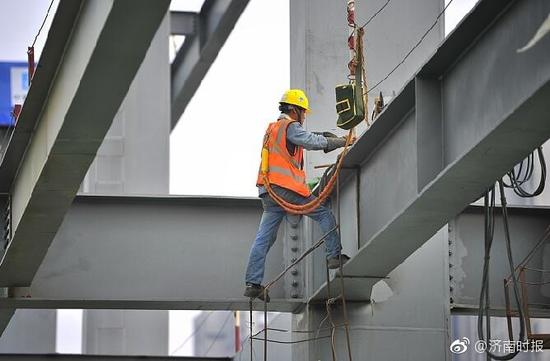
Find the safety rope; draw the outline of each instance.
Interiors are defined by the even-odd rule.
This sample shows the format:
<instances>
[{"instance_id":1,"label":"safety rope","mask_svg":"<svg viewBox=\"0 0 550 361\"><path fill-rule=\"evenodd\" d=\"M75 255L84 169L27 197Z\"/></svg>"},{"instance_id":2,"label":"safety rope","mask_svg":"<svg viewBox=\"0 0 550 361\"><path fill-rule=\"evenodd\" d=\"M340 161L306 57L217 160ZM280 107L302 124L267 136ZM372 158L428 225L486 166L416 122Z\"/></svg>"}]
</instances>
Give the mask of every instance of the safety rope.
<instances>
[{"instance_id":1,"label":"safety rope","mask_svg":"<svg viewBox=\"0 0 550 361\"><path fill-rule=\"evenodd\" d=\"M327 308L327 315L320 323L315 337L309 339L293 341L280 341L267 338L268 330L281 331L276 329L267 328L267 304L266 299L269 288L280 279L294 266L324 242L325 237L339 227L339 220L337 225L327 233L286 268L272 281L267 284L264 289L264 318L265 328L252 337L252 326L250 330L251 360L253 352L252 343L254 339L261 340L255 336L264 331L264 361L267 361L267 342L290 344L313 341L327 338L331 338L331 348L334 361L335 357L334 333L336 328L345 327L349 360L352 361L351 347L345 293L345 284L343 278L342 261L340 253L340 267L338 275L340 279L342 294L336 297L331 297L330 275L327 268L327 292L329 296L326 302ZM347 137L346 145L336 164L332 164L327 172L336 166L335 170L327 184L316 199L306 204L298 205L287 202L275 193L270 184L266 174L263 174L264 185L269 195L288 213L301 215L309 213L317 208L331 193L334 186L338 189L337 180L345 157L354 135L352 127ZM354 55L348 66L351 74L347 76L350 82L355 80L355 74L354 70L360 60L364 66L363 44L364 28L378 15L386 8L391 0L388 0L359 28L355 22L354 0L348 0L348 26L353 27L348 38L348 46ZM373 86L367 89L366 72L366 67L362 66L362 80L360 85L366 107L368 100L368 94L389 78L407 59L412 53L424 40L437 23L454 0L450 0L437 16L434 22L400 61L380 80ZM331 320L331 326L327 328L320 328L326 319L333 319L330 306L341 299L343 307L344 324L336 325ZM330 336L319 336L319 331L328 329L332 331ZM250 321L252 324L252 299L250 305ZM368 110L364 114L368 125ZM381 92L379 101L383 102ZM375 109L377 114L382 109ZM338 209L340 208L338 199ZM379 107L383 106L382 102ZM302 331L305 333L310 331Z\"/></svg>"},{"instance_id":2,"label":"safety rope","mask_svg":"<svg viewBox=\"0 0 550 361\"><path fill-rule=\"evenodd\" d=\"M291 344L296 343L312 341L329 337L321 337L317 336L309 339L290 342L273 340L268 338L267 305L268 292L272 285L278 281L292 268L321 245L327 236L339 228L340 214L340 206L339 183L337 181L337 196L338 224L326 233L313 245L305 251L297 259L292 262L278 275L272 280L266 284L263 290L264 308L264 329L260 332L264 333L263 342L264 340L264 361L267 361L267 346L268 342ZM328 264L326 264L327 286L328 297L326 304L327 315L331 324L331 350L333 357L333 361L336 361L335 331L337 327L332 317L331 307L337 300L342 299L344 322L343 326L345 330L349 361L352 361L351 346L349 331L349 322L347 314L347 308L345 294L345 287L343 277L343 265L341 253L339 253L339 275L342 293L333 299L330 292L331 285ZM250 337L251 349L253 340L263 340L256 337L259 333ZM250 301L250 316L252 324L252 301ZM252 335L252 328L250 328L250 334Z\"/></svg>"},{"instance_id":3,"label":"safety rope","mask_svg":"<svg viewBox=\"0 0 550 361\"><path fill-rule=\"evenodd\" d=\"M268 338L267 307L268 292L272 285L278 281L292 268L321 245L327 236L339 228L340 220L340 204L339 175L343 165L343 161L355 136L355 131L353 127L347 135L344 149L338 157L336 164L331 166L327 171L334 170L325 187L320 187L321 191L315 199L305 204L294 204L287 201L276 193L268 179L268 170L262 170L263 185L272 199L289 214L304 215L312 212L320 206L332 193L334 186L336 186L336 192L338 216L337 224L288 266L277 276L264 286L263 292L264 306L264 329L252 336L252 326L250 326L250 336L251 360L253 340L261 340L258 335L263 332L264 350L264 361L267 361L267 348L268 342L287 344L292 344L313 341L327 338L331 338L331 350L333 361L336 361L335 331L339 327L344 326L349 360L352 361L351 345L345 293L345 283L343 277L343 265L341 252L339 252L339 270L338 274L340 281L341 294L332 298L330 274L327 259L326 264L327 288L327 298L325 305L330 326L330 336L319 336L318 331L316 336L305 340L287 341L272 340ZM355 20L355 4L354 0L348 0L347 13L348 26L352 29L348 38L348 45L353 58L348 65L350 71L349 80L355 81L355 72L358 66L360 70L358 85L365 107L365 120L368 126L368 96L363 45L364 28L372 18L362 27L357 27ZM344 321L343 325L337 326L334 322L331 306L341 299ZM269 137L265 137L263 146L267 149ZM252 301L250 301L250 321L252 325ZM375 14L373 18L387 5L389 1ZM358 35L355 40L354 34Z\"/></svg>"},{"instance_id":4,"label":"safety rope","mask_svg":"<svg viewBox=\"0 0 550 361\"><path fill-rule=\"evenodd\" d=\"M340 251L339 256L339 273L338 273L340 281L341 289L341 295L340 295L342 302L342 308L344 320L344 328L346 336L346 339L348 354L349 361L352 361L352 357L350 337L349 330L349 321L347 311L347 306L345 294L345 283L343 277L343 268L342 255ZM337 206L338 224L340 224L340 188L338 183L337 185Z\"/></svg>"},{"instance_id":5,"label":"safety rope","mask_svg":"<svg viewBox=\"0 0 550 361\"><path fill-rule=\"evenodd\" d=\"M348 39L348 46L351 53L352 57L348 65L350 72L347 78L351 81L356 81L356 69L359 68L361 73L359 77L357 86L361 89L361 93L365 109L365 120L368 126L368 96L366 70L364 54L363 38L365 25L359 28L355 22L355 0L349 0L347 4L347 23L351 30ZM331 193L338 178L341 170L344 158L352 141L355 137L355 130L353 127L348 133L344 150L339 156L335 170L327 184L322 190L317 198L305 204L301 205L290 203L275 193L271 185L267 176L267 172L262 174L262 178L266 189L271 198L288 213L299 215L304 215L310 213L319 207L328 197ZM267 148L268 137L264 138L264 148ZM377 15L383 8L376 13Z\"/></svg>"},{"instance_id":6,"label":"safety rope","mask_svg":"<svg viewBox=\"0 0 550 361\"><path fill-rule=\"evenodd\" d=\"M267 176L267 172L262 174L264 186L271 198L288 213L299 215L304 215L312 212L320 206L328 197L331 193L338 177L343 164L343 160L348 151L349 146L351 143L353 138L351 129L346 139L346 143L344 149L340 155L336 165L336 169L329 180L326 186L320 193L318 197L308 203L301 205L290 203L278 195L273 189ZM266 139L263 146L265 147L268 140Z\"/></svg>"},{"instance_id":7,"label":"safety rope","mask_svg":"<svg viewBox=\"0 0 550 361\"><path fill-rule=\"evenodd\" d=\"M369 127L368 106L367 75L364 53L364 43L363 39L364 35L364 28L368 23L361 27L358 27L355 21L355 0L348 0L347 7L347 24L350 30L347 43L351 55L351 59L348 64L349 73L348 78L351 83L355 82L357 89L360 89L365 110L365 115L364 120ZM382 10L379 10L373 17L377 15ZM359 76L357 76L357 70L359 67Z\"/></svg>"}]
</instances>

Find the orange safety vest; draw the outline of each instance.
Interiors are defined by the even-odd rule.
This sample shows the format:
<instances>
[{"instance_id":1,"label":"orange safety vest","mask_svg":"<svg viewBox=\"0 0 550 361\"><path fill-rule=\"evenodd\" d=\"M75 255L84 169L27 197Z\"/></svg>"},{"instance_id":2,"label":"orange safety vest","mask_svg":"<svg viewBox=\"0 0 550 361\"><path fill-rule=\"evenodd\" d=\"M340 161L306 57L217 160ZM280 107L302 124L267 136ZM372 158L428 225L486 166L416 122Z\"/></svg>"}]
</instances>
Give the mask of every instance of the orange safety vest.
<instances>
[{"instance_id":1,"label":"orange safety vest","mask_svg":"<svg viewBox=\"0 0 550 361\"><path fill-rule=\"evenodd\" d=\"M264 137L264 143L263 147L268 150L268 167L267 178L270 184L279 186L295 192L305 197L309 197L311 193L306 183L306 176L303 167L303 147L296 145L294 154L289 154L287 147L287 129L290 124L297 121L283 116L277 121L269 124L268 128ZM263 176L260 169L257 180L257 186L264 186Z\"/></svg>"}]
</instances>

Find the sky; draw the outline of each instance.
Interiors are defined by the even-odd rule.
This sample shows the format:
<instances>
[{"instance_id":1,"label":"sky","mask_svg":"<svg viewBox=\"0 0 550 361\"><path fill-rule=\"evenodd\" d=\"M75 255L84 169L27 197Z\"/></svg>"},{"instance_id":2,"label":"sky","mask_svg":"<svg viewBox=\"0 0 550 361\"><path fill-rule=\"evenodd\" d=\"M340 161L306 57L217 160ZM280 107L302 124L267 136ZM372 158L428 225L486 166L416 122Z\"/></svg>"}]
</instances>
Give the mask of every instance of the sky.
<instances>
[{"instance_id":1,"label":"sky","mask_svg":"<svg viewBox=\"0 0 550 361\"><path fill-rule=\"evenodd\" d=\"M258 156L266 126L278 116L277 103L283 93L289 86L289 30L288 1L256 1L252 0L249 4L233 31L171 135L170 154L170 192L174 194L196 194L242 196L256 196L255 182L257 174ZM200 172L189 172L199 168Z\"/></svg>"},{"instance_id":2,"label":"sky","mask_svg":"<svg viewBox=\"0 0 550 361\"><path fill-rule=\"evenodd\" d=\"M266 125L278 116L277 103L283 91L289 87L289 1L271 1L251 0L170 137L170 193L191 195L256 196L255 183L259 160L259 152ZM32 43L49 5L50 0L0 0L0 61L26 61L26 47ZM63 310L58 313L57 352L68 353L79 353L81 348L82 310ZM171 311L169 350L177 349L192 331L192 318L199 312L191 311ZM451 31L478 0L454 0L448 10L446 18L446 34ZM203 0L173 0L171 10L199 11ZM55 0L49 16L35 46L36 58L39 58L58 0ZM175 355L191 355L193 351L190 341ZM171 40L170 51L173 57L174 46L180 46L183 39L179 37ZM247 104L246 109L235 107L243 103Z\"/></svg>"}]
</instances>

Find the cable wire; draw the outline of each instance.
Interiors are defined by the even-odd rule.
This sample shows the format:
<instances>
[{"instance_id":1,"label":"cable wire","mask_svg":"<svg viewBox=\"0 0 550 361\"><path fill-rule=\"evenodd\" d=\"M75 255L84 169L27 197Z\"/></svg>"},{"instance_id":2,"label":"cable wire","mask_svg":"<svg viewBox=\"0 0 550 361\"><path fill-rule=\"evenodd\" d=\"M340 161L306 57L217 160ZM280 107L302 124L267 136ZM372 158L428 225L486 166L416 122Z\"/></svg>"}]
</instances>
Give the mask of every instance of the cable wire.
<instances>
[{"instance_id":1,"label":"cable wire","mask_svg":"<svg viewBox=\"0 0 550 361\"><path fill-rule=\"evenodd\" d=\"M33 48L44 26L49 14L51 9L54 2L54 0L51 0L45 16L41 25L35 37L31 46Z\"/></svg>"},{"instance_id":2,"label":"cable wire","mask_svg":"<svg viewBox=\"0 0 550 361\"><path fill-rule=\"evenodd\" d=\"M228 312L228 315L217 333L214 339L208 348L204 355L204 357L206 357L216 342L223 331L225 326L233 314L231 313L233 312Z\"/></svg>"},{"instance_id":3,"label":"cable wire","mask_svg":"<svg viewBox=\"0 0 550 361\"><path fill-rule=\"evenodd\" d=\"M359 28L364 28L373 20L374 20L379 13L383 11L385 7L389 4L391 0L387 0L385 4L378 9L366 22L364 22L366 23Z\"/></svg>"},{"instance_id":4,"label":"cable wire","mask_svg":"<svg viewBox=\"0 0 550 361\"><path fill-rule=\"evenodd\" d=\"M494 208L495 189L493 187L485 193L484 200L485 228L485 251L481 289L479 298L478 319L478 339L484 342L485 338L483 328L483 316L487 317L486 322L487 339L490 339L490 321L489 306L490 302L489 285L489 267L490 255L494 234ZM517 278L512 255L510 235L506 199L503 182L499 179L498 183L501 199L501 205L507 255L513 287L513 292L518 311L520 326L519 340L524 340L525 336L525 327L522 303L519 296L519 282ZM515 350L514 352L502 355L493 354L488 347L485 351L489 359L502 360L509 360L514 358L521 350Z\"/></svg>"},{"instance_id":5,"label":"cable wire","mask_svg":"<svg viewBox=\"0 0 550 361\"><path fill-rule=\"evenodd\" d=\"M206 322L213 312L211 310L205 317L203 320L191 334L175 349L170 353L173 354L175 353L185 346L200 330Z\"/></svg>"},{"instance_id":6,"label":"cable wire","mask_svg":"<svg viewBox=\"0 0 550 361\"><path fill-rule=\"evenodd\" d=\"M512 188L515 194L523 198L531 198L540 195L544 190L546 182L546 178L547 172L545 159L542 147L538 147L537 149L515 167L506 174L506 176L510 183L503 183L505 188ZM530 192L523 187L524 184L531 180L534 172L534 163L535 152L538 156L541 172L539 183L535 190Z\"/></svg>"},{"instance_id":7,"label":"cable wire","mask_svg":"<svg viewBox=\"0 0 550 361\"><path fill-rule=\"evenodd\" d=\"M251 338L254 340L260 340L265 342L281 344L294 344L308 342L314 341L316 340L329 338L332 336L325 336L315 337L311 338L302 340L288 341L283 341L270 339L258 338Z\"/></svg>"},{"instance_id":8,"label":"cable wire","mask_svg":"<svg viewBox=\"0 0 550 361\"><path fill-rule=\"evenodd\" d=\"M454 0L450 0L449 2L438 15L433 23L426 31L421 37L418 41L409 51L399 63L383 78L373 86L372 86L368 92L374 91L377 87L391 76L406 60L412 53L423 41L432 29L436 26L440 19L444 14L447 9L451 4Z\"/></svg>"}]
</instances>

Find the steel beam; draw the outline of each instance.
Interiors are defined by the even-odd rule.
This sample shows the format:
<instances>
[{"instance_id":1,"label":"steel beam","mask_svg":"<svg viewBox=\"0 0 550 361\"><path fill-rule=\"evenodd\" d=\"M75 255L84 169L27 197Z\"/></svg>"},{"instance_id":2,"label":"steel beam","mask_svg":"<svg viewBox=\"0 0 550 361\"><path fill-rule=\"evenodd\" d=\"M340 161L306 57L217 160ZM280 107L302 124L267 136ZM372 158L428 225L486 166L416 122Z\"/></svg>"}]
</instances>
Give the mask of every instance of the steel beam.
<instances>
[{"instance_id":1,"label":"steel beam","mask_svg":"<svg viewBox=\"0 0 550 361\"><path fill-rule=\"evenodd\" d=\"M170 11L170 34L173 35L192 36L197 34L199 19L198 13L188 12Z\"/></svg>"},{"instance_id":2,"label":"steel beam","mask_svg":"<svg viewBox=\"0 0 550 361\"><path fill-rule=\"evenodd\" d=\"M249 311L249 300L243 297L237 298L211 299L188 298L176 299L167 299L159 296L155 299L146 298L126 299L111 299L107 300L93 299L66 299L58 298L46 299L33 297L29 298L24 297L0 299L0 307L11 309L96 309L119 310L193 310L216 311ZM299 311L305 304L303 300L295 299L273 299L268 304L268 312L285 312L294 313ZM264 311L264 303L256 300L253 304L253 310L258 311ZM238 291L243 291L240 286Z\"/></svg>"},{"instance_id":3,"label":"steel beam","mask_svg":"<svg viewBox=\"0 0 550 361\"><path fill-rule=\"evenodd\" d=\"M368 131L361 136L346 158L344 166L359 169L361 178L360 227L360 247L344 269L344 274L353 276L372 275L385 276L414 252L451 219L483 194L485 189L550 137L550 124L548 120L550 92L550 64L546 60L550 47L550 37L544 38L526 53L516 53L518 49L528 42L550 11L550 3L542 1L485 1L481 2L438 49L433 56L390 104ZM350 284L348 299L369 300L372 281L366 280L363 285ZM311 301L326 297L326 284L312 294Z\"/></svg>"},{"instance_id":4,"label":"steel beam","mask_svg":"<svg viewBox=\"0 0 550 361\"><path fill-rule=\"evenodd\" d=\"M12 238L4 254L0 267L0 284L4 286L28 286L42 261L110 125L144 57L152 39L169 6L169 0L151 2L146 0L135 1L121 0L122 1L86 2L81 9L68 43L64 48L61 64L52 82L43 85L37 77L31 87L48 87L48 94L43 103L37 102L24 103L23 109L38 107L40 116L25 154L11 188ZM62 9L71 2L61 2L57 17L67 17L71 13ZM48 64L51 59L45 58L40 61ZM43 56L50 54L46 49ZM52 61L60 60L55 56Z\"/></svg>"},{"instance_id":5,"label":"steel beam","mask_svg":"<svg viewBox=\"0 0 550 361\"><path fill-rule=\"evenodd\" d=\"M219 310L248 309L248 300L242 296L244 274L250 246L254 238L261 214L261 204L258 198L186 197L77 196L73 203L30 287L25 289L13 289L14 298L0 300L0 307L33 308L200 309ZM297 310L304 302L300 299L285 299L284 285L282 281L271 289L270 310L290 312ZM266 267L266 280L275 277L283 268L283 241L281 236L270 251ZM263 308L263 303L255 302L255 307Z\"/></svg>"},{"instance_id":6,"label":"steel beam","mask_svg":"<svg viewBox=\"0 0 550 361\"><path fill-rule=\"evenodd\" d=\"M82 4L82 0L61 0L49 30L49 34L56 34L47 38L41 57L37 64L31 87L29 89L22 109L6 149L2 154L0 165L0 193L9 193L17 171L20 167L23 156L28 147L48 95L50 87L61 64L62 58L79 14Z\"/></svg>"},{"instance_id":7,"label":"steel beam","mask_svg":"<svg viewBox=\"0 0 550 361\"><path fill-rule=\"evenodd\" d=\"M171 86L172 94L172 129L174 128L199 86L206 73L214 61L247 4L250 0L206 0L199 15L199 30L197 35L187 39L182 46L172 64L172 82Z\"/></svg>"}]
</instances>

